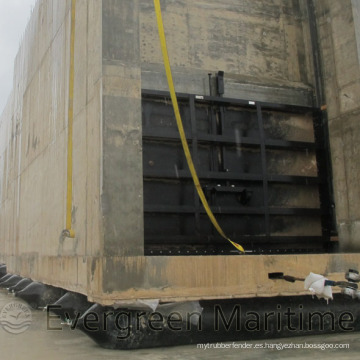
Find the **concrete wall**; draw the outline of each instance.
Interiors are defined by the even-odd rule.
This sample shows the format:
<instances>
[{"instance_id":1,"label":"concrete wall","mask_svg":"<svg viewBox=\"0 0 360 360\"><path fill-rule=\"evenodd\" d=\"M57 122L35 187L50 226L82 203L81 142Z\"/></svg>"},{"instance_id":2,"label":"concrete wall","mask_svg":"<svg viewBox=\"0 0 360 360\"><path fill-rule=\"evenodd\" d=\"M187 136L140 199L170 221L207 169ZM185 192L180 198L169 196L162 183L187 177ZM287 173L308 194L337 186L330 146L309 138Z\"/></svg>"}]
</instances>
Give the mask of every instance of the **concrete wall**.
<instances>
[{"instance_id":1,"label":"concrete wall","mask_svg":"<svg viewBox=\"0 0 360 360\"><path fill-rule=\"evenodd\" d=\"M313 85L311 49L307 17L307 10L304 1L288 1L284 0L266 1L246 1L227 0L219 2L204 0L198 1L184 0L180 1L161 1L169 53L175 84L177 91L209 95L208 72L225 71L225 96L230 97L299 104L312 103L312 85ZM140 1L140 31L142 74L142 88L168 90L163 67L156 22L152 2Z\"/></svg>"},{"instance_id":2,"label":"concrete wall","mask_svg":"<svg viewBox=\"0 0 360 360\"><path fill-rule=\"evenodd\" d=\"M73 226L76 230L76 240L60 245L59 238L65 224L68 82L69 73L70 1L53 0L37 2L15 61L14 89L1 119L0 169L0 252L10 271L48 283L54 283L86 294L91 286L88 282L88 260L94 255L102 253L101 240L100 187L101 175L101 93L102 89L101 44L101 3L94 1L78 0L77 5L75 67L74 136Z\"/></svg>"},{"instance_id":3,"label":"concrete wall","mask_svg":"<svg viewBox=\"0 0 360 360\"><path fill-rule=\"evenodd\" d=\"M359 251L360 247L359 237L360 233L360 189L359 185L360 171L359 163L360 147L359 139L360 133L359 117L360 113L360 65L359 61L360 51L360 2L348 0L339 2L331 0L317 0L315 4L317 13L319 34L319 42L321 50L326 100L328 115L333 168L333 180L335 195L335 199L340 245L344 251Z\"/></svg>"},{"instance_id":4,"label":"concrete wall","mask_svg":"<svg viewBox=\"0 0 360 360\"><path fill-rule=\"evenodd\" d=\"M75 67L75 86L73 224L77 239L60 242L59 237L65 225L68 73L69 65L70 0L39 0L29 24L15 66L14 89L0 122L0 259L8 264L9 271L86 294L90 299L109 305L121 299L152 298L171 300L288 294L303 292L302 287L268 281L267 272L282 271L304 276L310 271L329 274L336 279L349 267L358 267L359 255L268 256L143 257L143 218L141 104L141 89L167 90L167 86L161 58L153 3L146 0L77 0ZM177 92L208 94L208 72L225 71L225 96L292 104L313 104L314 80L306 3L302 1L274 0L264 1L162 0L163 15ZM340 147L344 132L344 124L338 126L346 111L357 112L349 97L356 96L356 83L343 83L343 102L329 109L334 156L337 202L356 194L342 188L342 173L337 166L354 167L356 153L352 153L351 162L343 161L345 155ZM337 3L323 0L317 6L330 7L335 21L341 9ZM350 225L349 209L338 211ZM343 150L357 139L348 129L347 136L352 136ZM325 22L320 25L322 38L326 38Z\"/></svg>"},{"instance_id":5,"label":"concrete wall","mask_svg":"<svg viewBox=\"0 0 360 360\"><path fill-rule=\"evenodd\" d=\"M182 300L192 298L210 298L240 296L274 295L287 293L288 285L269 283L267 273L273 271L287 271L292 263L299 264L290 271L306 275L310 271L325 272L341 279L341 266L347 267L355 259L331 258L327 256L251 257L185 257L143 257L142 181L139 176L141 157L140 89L168 90L163 66L153 5L150 1L116 2L109 0L103 2L103 66L106 76L103 116L104 130L104 207L110 212L104 216L104 248L107 256L99 260L96 267L102 269L102 285L103 293L93 297L94 301L110 304L120 299L151 298L160 298L164 300ZM163 15L176 91L209 95L208 72L225 71L225 96L290 104L311 105L313 101L314 87L311 47L306 4L301 1L236 1L228 0L220 3L213 1L162 1ZM300 293L304 290L297 286L292 293ZM257 271L259 264L264 264L261 272Z\"/></svg>"},{"instance_id":6,"label":"concrete wall","mask_svg":"<svg viewBox=\"0 0 360 360\"><path fill-rule=\"evenodd\" d=\"M103 100L103 173L104 177L103 184L102 204L104 219L104 252L106 256L142 255L144 253L143 244L142 154L141 109L141 75L139 29L139 4L137 0L132 1L102 0L102 28Z\"/></svg>"}]
</instances>

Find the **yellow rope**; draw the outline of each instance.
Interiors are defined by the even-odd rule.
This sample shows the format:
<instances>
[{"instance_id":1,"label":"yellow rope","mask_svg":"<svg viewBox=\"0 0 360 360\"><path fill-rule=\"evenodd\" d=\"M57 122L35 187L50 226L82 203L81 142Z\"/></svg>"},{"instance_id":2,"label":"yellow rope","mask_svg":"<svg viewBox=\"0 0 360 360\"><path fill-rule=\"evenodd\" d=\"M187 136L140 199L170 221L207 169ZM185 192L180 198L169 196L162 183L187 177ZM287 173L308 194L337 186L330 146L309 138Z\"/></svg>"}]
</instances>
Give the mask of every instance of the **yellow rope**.
<instances>
[{"instance_id":1,"label":"yellow rope","mask_svg":"<svg viewBox=\"0 0 360 360\"><path fill-rule=\"evenodd\" d=\"M154 0L156 14L160 41L167 79L174 111L177 124L183 148L190 172L192 176L195 187L206 212L213 225L221 236L228 241L237 249L241 252L245 252L242 246L234 242L229 238L227 237L218 223L211 210L205 196L201 186L192 160L190 151L187 142L181 118L174 86L168 54L164 29L161 11L160 0Z\"/></svg>"},{"instance_id":2,"label":"yellow rope","mask_svg":"<svg viewBox=\"0 0 360 360\"><path fill-rule=\"evenodd\" d=\"M72 238L75 237L75 233L72 227L72 190L73 157L73 123L74 85L74 63L75 41L75 18L76 0L72 0L71 15L71 23L70 46L70 59L69 82L69 87L68 110L68 138L67 161L67 188L66 211L66 228L67 236Z\"/></svg>"}]
</instances>

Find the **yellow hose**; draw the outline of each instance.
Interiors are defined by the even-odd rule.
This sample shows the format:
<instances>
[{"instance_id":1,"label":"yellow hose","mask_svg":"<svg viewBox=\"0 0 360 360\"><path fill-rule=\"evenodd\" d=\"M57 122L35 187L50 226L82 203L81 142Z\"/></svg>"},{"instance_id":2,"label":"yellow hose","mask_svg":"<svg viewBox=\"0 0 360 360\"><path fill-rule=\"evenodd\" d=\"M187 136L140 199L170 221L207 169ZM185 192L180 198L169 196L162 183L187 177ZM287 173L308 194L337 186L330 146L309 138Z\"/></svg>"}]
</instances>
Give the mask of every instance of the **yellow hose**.
<instances>
[{"instance_id":1,"label":"yellow hose","mask_svg":"<svg viewBox=\"0 0 360 360\"><path fill-rule=\"evenodd\" d=\"M70 46L70 59L69 82L68 114L68 138L67 161L67 186L66 209L66 229L64 232L67 237L74 238L75 236L75 232L72 228L72 191L73 183L72 185L73 169L73 123L74 89L74 64L75 42L75 18L76 0L72 0L71 11L71 23Z\"/></svg>"},{"instance_id":2,"label":"yellow hose","mask_svg":"<svg viewBox=\"0 0 360 360\"><path fill-rule=\"evenodd\" d=\"M205 196L201 186L194 166L189 148L187 142L181 118L174 86L168 53L162 17L161 11L160 0L154 0L154 4L156 13L158 29L162 52L165 69L171 98L175 116L183 148L189 169L193 179L193 181L200 199L209 218L213 225L221 236L232 244L235 248L241 252L245 252L242 246L234 242L229 238L227 237L218 223L211 210Z\"/></svg>"}]
</instances>

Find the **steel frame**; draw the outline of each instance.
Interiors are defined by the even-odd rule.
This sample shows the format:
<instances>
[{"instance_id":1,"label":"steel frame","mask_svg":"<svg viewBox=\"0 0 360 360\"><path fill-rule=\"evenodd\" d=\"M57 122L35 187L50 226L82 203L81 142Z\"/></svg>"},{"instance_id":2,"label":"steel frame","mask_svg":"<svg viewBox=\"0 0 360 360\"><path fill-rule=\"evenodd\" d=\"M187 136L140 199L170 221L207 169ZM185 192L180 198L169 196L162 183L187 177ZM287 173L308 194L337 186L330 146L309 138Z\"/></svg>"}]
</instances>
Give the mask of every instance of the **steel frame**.
<instances>
[{"instance_id":1,"label":"steel frame","mask_svg":"<svg viewBox=\"0 0 360 360\"><path fill-rule=\"evenodd\" d=\"M327 191L329 182L331 182L330 173L326 160L327 152L325 137L326 133L322 119L322 112L317 108L302 106L295 106L212 96L179 93L177 98L188 110L190 125L187 132L187 139L190 145L195 166L198 164L199 146L203 144L211 147L213 163L209 171L198 170L199 180L227 183L218 189L208 184L203 187L213 205L212 198L219 192L237 192L242 196L251 196L246 187L236 188L229 185L231 181L241 181L245 183L262 185L263 205L256 207L212 206L213 213L219 216L230 215L260 216L264 221L264 234L260 236L239 235L234 241L240 242L251 253L288 253L327 252L332 251L331 235L334 235L334 229L331 198ZM200 219L206 216L194 189L193 204L175 205L144 204L144 219L155 214L195 216L195 232L192 236L175 234L170 236L148 234L145 229L145 255L155 255L234 254L233 249L213 231L205 237L200 235ZM315 142L293 141L274 139L265 136L263 118L264 111L269 111L296 114L312 113ZM304 151L315 151L318 172L317 176L304 176L272 174L267 171L267 150ZM269 186L273 184L289 184L295 186L316 186L319 190L320 208L269 207ZM299 234L292 236L274 236L271 232L271 217L276 216L294 216L319 217L321 222L322 236L303 236ZM225 158L226 145L236 145L240 140L241 146L259 150L261 158L261 173L227 172ZM256 114L259 136L243 136L239 139L231 135L224 135L225 111L232 106L250 109ZM144 191L147 192L147 182L158 181L179 181L191 183L191 175L185 166L184 169L163 168L159 170L144 169ZM146 109L143 109L143 140L145 152L147 142L163 142L176 144L180 142L179 136L175 130L163 128L161 132L146 125ZM197 132L196 115L197 105L208 106L211 134ZM144 102L153 102L154 106L160 102L166 102L170 105L170 96L168 92L144 89L141 94ZM220 172L216 167L214 149L219 146L222 159ZM212 108L216 108L217 120L213 114Z\"/></svg>"}]
</instances>

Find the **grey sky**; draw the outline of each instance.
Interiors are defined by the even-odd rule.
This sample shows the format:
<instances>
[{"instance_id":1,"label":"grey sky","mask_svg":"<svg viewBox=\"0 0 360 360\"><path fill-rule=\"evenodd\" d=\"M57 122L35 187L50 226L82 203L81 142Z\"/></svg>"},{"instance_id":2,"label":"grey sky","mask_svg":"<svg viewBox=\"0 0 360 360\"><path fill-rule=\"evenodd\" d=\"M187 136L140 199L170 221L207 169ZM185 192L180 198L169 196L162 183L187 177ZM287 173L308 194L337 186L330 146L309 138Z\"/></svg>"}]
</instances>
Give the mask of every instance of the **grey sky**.
<instances>
[{"instance_id":1,"label":"grey sky","mask_svg":"<svg viewBox=\"0 0 360 360\"><path fill-rule=\"evenodd\" d=\"M27 23L30 17L31 11L37 0L0 0L0 115L2 112L12 88L14 59L18 51L19 45Z\"/></svg>"}]
</instances>

